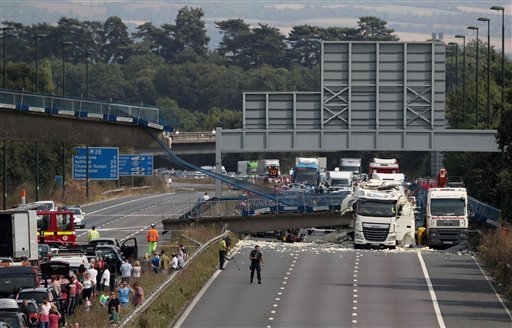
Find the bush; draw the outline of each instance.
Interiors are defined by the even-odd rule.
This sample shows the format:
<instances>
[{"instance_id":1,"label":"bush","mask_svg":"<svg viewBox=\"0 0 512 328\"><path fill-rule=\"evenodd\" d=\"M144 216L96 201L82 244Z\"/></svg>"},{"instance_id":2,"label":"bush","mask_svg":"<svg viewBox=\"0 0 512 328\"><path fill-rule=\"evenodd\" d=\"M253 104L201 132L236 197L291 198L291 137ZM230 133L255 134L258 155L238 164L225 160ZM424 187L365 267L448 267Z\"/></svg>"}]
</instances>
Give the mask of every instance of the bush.
<instances>
[{"instance_id":1,"label":"bush","mask_svg":"<svg viewBox=\"0 0 512 328\"><path fill-rule=\"evenodd\" d=\"M504 230L508 228L501 228L491 232L487 233L483 236L481 245L478 247L479 257L496 281L503 286L505 296L510 301L512 301L512 235Z\"/></svg>"}]
</instances>

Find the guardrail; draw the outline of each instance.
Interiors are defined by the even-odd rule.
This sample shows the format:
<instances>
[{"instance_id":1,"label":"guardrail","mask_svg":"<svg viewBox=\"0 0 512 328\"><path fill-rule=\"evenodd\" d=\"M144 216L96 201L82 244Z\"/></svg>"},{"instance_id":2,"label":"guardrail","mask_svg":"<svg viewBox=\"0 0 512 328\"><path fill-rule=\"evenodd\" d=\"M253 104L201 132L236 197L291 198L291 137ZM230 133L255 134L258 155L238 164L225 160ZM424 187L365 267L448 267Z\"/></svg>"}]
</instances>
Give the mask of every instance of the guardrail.
<instances>
[{"instance_id":1,"label":"guardrail","mask_svg":"<svg viewBox=\"0 0 512 328\"><path fill-rule=\"evenodd\" d=\"M160 130L168 131L172 131L161 117L159 109L154 107L139 105L122 104L118 103L97 101L92 100L30 93L1 89L0 92L0 107L7 109L12 109L21 111L51 114L71 117L100 119L112 122L118 122L129 123Z\"/></svg>"},{"instance_id":2,"label":"guardrail","mask_svg":"<svg viewBox=\"0 0 512 328\"><path fill-rule=\"evenodd\" d=\"M146 298L141 306L136 307L129 316L124 319L121 324L122 327L126 326L130 321L134 319L149 307L158 297L163 290L174 280L177 275L181 273L183 269L182 270L173 272L164 283L158 287L155 291ZM195 258L201 254L211 245L219 241L227 235L227 231L220 235L216 236L200 246L191 256L184 264L184 268L188 266Z\"/></svg>"}]
</instances>

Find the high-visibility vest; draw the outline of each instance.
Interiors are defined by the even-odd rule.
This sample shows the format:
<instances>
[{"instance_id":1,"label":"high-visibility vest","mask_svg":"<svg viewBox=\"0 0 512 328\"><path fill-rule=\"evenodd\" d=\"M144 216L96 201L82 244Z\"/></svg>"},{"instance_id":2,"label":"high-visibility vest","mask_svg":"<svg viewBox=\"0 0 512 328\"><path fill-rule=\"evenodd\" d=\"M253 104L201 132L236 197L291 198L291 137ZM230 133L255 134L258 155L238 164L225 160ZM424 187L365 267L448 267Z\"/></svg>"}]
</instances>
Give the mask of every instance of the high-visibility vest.
<instances>
[{"instance_id":1,"label":"high-visibility vest","mask_svg":"<svg viewBox=\"0 0 512 328\"><path fill-rule=\"evenodd\" d=\"M227 249L226 243L224 239L220 241L219 244L219 251L226 251Z\"/></svg>"},{"instance_id":2,"label":"high-visibility vest","mask_svg":"<svg viewBox=\"0 0 512 328\"><path fill-rule=\"evenodd\" d=\"M89 230L88 233L88 240L91 241L93 239L100 238L100 235L98 231L96 230Z\"/></svg>"},{"instance_id":3,"label":"high-visibility vest","mask_svg":"<svg viewBox=\"0 0 512 328\"><path fill-rule=\"evenodd\" d=\"M159 239L158 231L155 229L153 228L148 231L147 238L148 242L157 242Z\"/></svg>"}]
</instances>

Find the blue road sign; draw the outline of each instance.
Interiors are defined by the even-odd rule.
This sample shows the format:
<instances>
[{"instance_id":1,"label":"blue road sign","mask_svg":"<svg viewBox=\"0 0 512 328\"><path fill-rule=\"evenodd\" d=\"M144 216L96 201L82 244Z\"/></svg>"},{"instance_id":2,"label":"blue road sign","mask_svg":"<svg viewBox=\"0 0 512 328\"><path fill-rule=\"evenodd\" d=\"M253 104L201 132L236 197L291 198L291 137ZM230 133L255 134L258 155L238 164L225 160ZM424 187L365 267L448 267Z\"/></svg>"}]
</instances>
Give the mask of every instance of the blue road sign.
<instances>
[{"instance_id":1,"label":"blue road sign","mask_svg":"<svg viewBox=\"0 0 512 328\"><path fill-rule=\"evenodd\" d=\"M153 176L153 155L133 155L123 154L119 156L119 176Z\"/></svg>"},{"instance_id":2,"label":"blue road sign","mask_svg":"<svg viewBox=\"0 0 512 328\"><path fill-rule=\"evenodd\" d=\"M119 151L117 147L89 147L89 180L117 180L119 177L119 162ZM75 149L75 153L73 156L73 179L78 180L86 180L86 147L79 147Z\"/></svg>"}]
</instances>

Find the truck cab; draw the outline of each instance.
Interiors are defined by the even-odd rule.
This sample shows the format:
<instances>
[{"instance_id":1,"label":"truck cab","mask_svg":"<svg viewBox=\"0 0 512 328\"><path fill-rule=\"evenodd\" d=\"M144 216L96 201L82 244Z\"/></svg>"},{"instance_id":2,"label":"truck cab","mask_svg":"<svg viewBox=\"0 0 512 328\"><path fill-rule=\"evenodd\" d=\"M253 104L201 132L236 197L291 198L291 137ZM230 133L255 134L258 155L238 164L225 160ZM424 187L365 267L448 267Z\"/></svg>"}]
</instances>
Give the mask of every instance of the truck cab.
<instances>
[{"instance_id":1,"label":"truck cab","mask_svg":"<svg viewBox=\"0 0 512 328\"><path fill-rule=\"evenodd\" d=\"M396 239L396 222L398 209L397 203L401 194L396 189L378 190L359 188L354 192L358 199L355 204L354 219L354 247L359 248L363 246L382 246L394 248L397 244Z\"/></svg>"},{"instance_id":2,"label":"truck cab","mask_svg":"<svg viewBox=\"0 0 512 328\"><path fill-rule=\"evenodd\" d=\"M432 247L459 244L467 240L468 220L468 200L466 188L430 188L428 192L427 201L426 222L427 244Z\"/></svg>"},{"instance_id":3,"label":"truck cab","mask_svg":"<svg viewBox=\"0 0 512 328\"><path fill-rule=\"evenodd\" d=\"M329 171L327 174L327 182L329 186L329 193L337 193L346 192L351 193L353 190L352 186L353 184L353 171Z\"/></svg>"}]
</instances>

